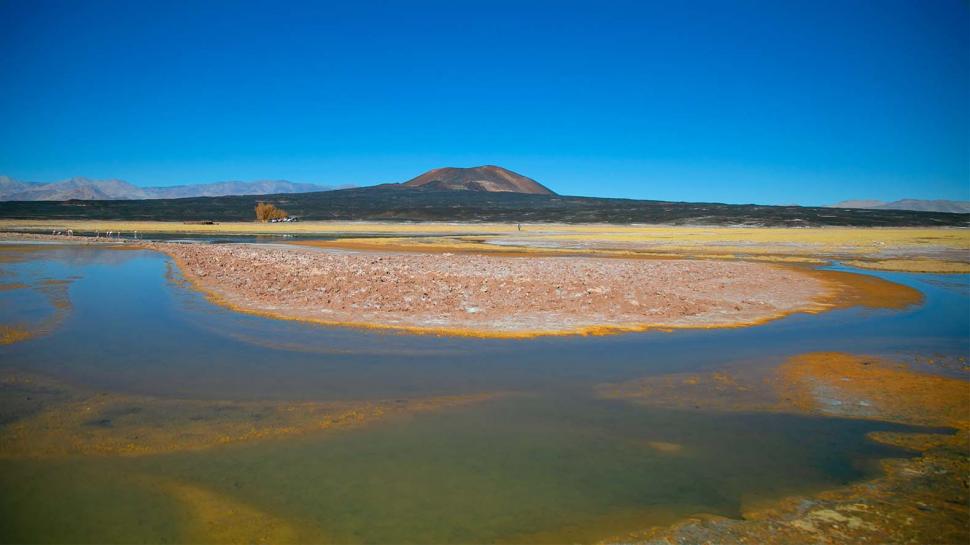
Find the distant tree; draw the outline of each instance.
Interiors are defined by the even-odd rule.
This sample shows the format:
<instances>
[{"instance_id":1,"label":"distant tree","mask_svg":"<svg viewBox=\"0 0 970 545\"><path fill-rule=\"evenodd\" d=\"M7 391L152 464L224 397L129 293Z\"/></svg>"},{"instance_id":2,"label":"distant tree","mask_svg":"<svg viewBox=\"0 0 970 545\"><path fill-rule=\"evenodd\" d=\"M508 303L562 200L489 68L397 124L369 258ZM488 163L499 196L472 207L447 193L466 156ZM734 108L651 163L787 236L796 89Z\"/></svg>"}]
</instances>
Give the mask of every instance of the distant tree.
<instances>
[{"instance_id":1,"label":"distant tree","mask_svg":"<svg viewBox=\"0 0 970 545\"><path fill-rule=\"evenodd\" d=\"M266 222L275 219L282 219L287 217L288 215L285 210L279 208L272 204L263 202L259 202L255 208L255 212L257 221Z\"/></svg>"}]
</instances>

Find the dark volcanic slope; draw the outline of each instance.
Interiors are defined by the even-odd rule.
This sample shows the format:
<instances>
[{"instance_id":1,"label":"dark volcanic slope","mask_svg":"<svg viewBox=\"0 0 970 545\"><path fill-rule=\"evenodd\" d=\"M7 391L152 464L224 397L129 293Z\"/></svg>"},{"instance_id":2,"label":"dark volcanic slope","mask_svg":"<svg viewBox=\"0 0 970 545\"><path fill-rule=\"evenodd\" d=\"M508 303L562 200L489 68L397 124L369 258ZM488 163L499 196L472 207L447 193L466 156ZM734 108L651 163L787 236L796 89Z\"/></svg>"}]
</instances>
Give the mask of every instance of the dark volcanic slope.
<instances>
[{"instance_id":1,"label":"dark volcanic slope","mask_svg":"<svg viewBox=\"0 0 970 545\"><path fill-rule=\"evenodd\" d=\"M498 166L487 165L473 168L457 168L449 167L434 169L406 182L401 185L411 188L421 188L427 190L455 190L485 192L507 192L531 194L554 195L554 192L532 179Z\"/></svg>"},{"instance_id":2,"label":"dark volcanic slope","mask_svg":"<svg viewBox=\"0 0 970 545\"><path fill-rule=\"evenodd\" d=\"M722 225L815 226L970 226L970 214L957 214L888 210L871 210L665 202L492 192L415 190L396 185L301 194L123 201L0 202L0 218L47 219L96 219L186 221L208 220L219 221L250 221L254 219L254 206L258 200L270 202L305 220L482 221L515 223L524 222L693 224Z\"/></svg>"}]
</instances>

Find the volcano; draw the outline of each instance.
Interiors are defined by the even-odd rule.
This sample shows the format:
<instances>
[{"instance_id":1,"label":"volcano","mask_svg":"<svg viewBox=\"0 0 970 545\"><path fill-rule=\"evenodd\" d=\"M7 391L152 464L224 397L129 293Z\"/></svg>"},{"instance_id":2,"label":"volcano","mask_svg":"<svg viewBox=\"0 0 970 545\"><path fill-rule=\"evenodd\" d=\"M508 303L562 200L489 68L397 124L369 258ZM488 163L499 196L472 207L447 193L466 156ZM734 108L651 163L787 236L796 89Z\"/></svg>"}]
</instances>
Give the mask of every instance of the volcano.
<instances>
[{"instance_id":1,"label":"volcano","mask_svg":"<svg viewBox=\"0 0 970 545\"><path fill-rule=\"evenodd\" d=\"M493 192L505 192L546 195L555 195L555 193L535 180L498 166L487 165L478 167L466 168L445 167L431 170L420 175L404 183L406 187L430 190Z\"/></svg>"}]
</instances>

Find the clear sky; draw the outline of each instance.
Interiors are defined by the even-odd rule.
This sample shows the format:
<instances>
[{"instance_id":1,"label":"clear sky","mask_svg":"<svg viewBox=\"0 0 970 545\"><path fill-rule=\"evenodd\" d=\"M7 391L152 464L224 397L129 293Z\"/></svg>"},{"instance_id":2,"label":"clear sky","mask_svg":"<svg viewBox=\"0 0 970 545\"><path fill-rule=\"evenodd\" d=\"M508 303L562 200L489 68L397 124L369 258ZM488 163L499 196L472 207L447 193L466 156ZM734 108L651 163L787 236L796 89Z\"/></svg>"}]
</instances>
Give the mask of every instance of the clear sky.
<instances>
[{"instance_id":1,"label":"clear sky","mask_svg":"<svg viewBox=\"0 0 970 545\"><path fill-rule=\"evenodd\" d=\"M970 4L965 0L652 1L527 2L481 1L197 2L0 0L0 174L31 181L50 181L75 176L124 179L139 185L166 185L224 180L286 179L335 185L402 181L433 167L497 164L530 176L564 194L700 201L823 204L850 198L970 198Z\"/></svg>"}]
</instances>

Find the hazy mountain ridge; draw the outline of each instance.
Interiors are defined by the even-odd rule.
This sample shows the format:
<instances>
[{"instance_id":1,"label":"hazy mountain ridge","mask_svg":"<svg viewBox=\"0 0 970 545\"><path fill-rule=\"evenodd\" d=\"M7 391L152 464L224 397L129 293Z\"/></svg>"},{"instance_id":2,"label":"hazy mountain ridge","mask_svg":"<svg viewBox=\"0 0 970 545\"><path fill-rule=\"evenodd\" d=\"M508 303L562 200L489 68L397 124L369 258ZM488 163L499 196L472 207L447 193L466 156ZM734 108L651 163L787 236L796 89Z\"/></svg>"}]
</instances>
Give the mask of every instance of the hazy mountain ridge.
<instances>
[{"instance_id":1,"label":"hazy mountain ridge","mask_svg":"<svg viewBox=\"0 0 970 545\"><path fill-rule=\"evenodd\" d=\"M76 177L61 181L48 183L24 182L0 175L0 201L126 200L165 199L181 198L304 193L331 190L336 188L306 183L297 183L284 180L232 181L160 187L140 187L119 179L95 180L84 177ZM498 166L488 165L479 167L463 168L446 167L430 170L402 184L388 184L409 189L420 189L426 191L444 191L501 192L530 194L555 195L553 191L532 179Z\"/></svg>"},{"instance_id":2,"label":"hazy mountain ridge","mask_svg":"<svg viewBox=\"0 0 970 545\"><path fill-rule=\"evenodd\" d=\"M331 190L331 187L307 183L300 183L283 180L261 180L252 182L228 181L194 185L185 185L156 188L152 188L152 198L179 198L205 196L252 195L295 193L299 193Z\"/></svg>"},{"instance_id":3,"label":"hazy mountain ridge","mask_svg":"<svg viewBox=\"0 0 970 545\"><path fill-rule=\"evenodd\" d=\"M876 200L846 200L829 206L829 208L848 208L882 210L900 210L955 213L970 213L970 201L943 200L902 199L897 201L887 202Z\"/></svg>"},{"instance_id":4,"label":"hazy mountain ridge","mask_svg":"<svg viewBox=\"0 0 970 545\"><path fill-rule=\"evenodd\" d=\"M76 177L61 181L48 183L24 182L0 175L0 201L51 201L74 200L130 200L179 198L298 193L330 190L330 187L313 184L292 182L284 180L232 181L162 187L139 187L122 180L94 180L83 177Z\"/></svg>"}]
</instances>

